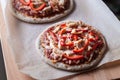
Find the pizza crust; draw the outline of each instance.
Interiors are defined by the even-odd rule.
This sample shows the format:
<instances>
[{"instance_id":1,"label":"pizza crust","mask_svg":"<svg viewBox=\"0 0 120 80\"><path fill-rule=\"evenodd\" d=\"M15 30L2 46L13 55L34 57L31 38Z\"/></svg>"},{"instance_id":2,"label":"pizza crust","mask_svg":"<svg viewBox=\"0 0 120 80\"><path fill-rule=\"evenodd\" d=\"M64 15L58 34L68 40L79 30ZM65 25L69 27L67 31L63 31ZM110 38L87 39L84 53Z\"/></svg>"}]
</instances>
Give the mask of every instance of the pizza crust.
<instances>
[{"instance_id":1,"label":"pizza crust","mask_svg":"<svg viewBox=\"0 0 120 80\"><path fill-rule=\"evenodd\" d=\"M41 42L40 42L42 39L42 35L46 30L50 28L51 27L48 28L39 35L37 39L35 44L36 46L37 51L39 52L42 60L43 60L48 64L56 68L69 71L82 71L83 72L91 70L95 68L99 63L104 56L105 50L106 52L107 45L104 37L100 32L100 31L92 27L93 29L97 31L97 32L101 37L103 40L104 46L96 59L89 63L77 65L72 66L65 64L61 62L58 62L54 63L49 59L45 57L44 56L44 51L42 47L41 46ZM59 24L64 23L62 22L59 23L51 25L53 26L54 25L55 26ZM66 21L64 22L68 22L70 21Z\"/></svg>"},{"instance_id":2,"label":"pizza crust","mask_svg":"<svg viewBox=\"0 0 120 80\"><path fill-rule=\"evenodd\" d=\"M10 0L10 5L9 3L10 9L11 11L14 16L23 21L31 23L44 23L51 22L57 20L57 19L65 16L71 12L73 10L74 6L74 0L70 0L70 5L69 9L64 11L64 13L57 14L51 17L39 18L33 18L29 16L24 16L26 15L22 14L16 10L14 8L12 5L12 1L14 0Z\"/></svg>"}]
</instances>

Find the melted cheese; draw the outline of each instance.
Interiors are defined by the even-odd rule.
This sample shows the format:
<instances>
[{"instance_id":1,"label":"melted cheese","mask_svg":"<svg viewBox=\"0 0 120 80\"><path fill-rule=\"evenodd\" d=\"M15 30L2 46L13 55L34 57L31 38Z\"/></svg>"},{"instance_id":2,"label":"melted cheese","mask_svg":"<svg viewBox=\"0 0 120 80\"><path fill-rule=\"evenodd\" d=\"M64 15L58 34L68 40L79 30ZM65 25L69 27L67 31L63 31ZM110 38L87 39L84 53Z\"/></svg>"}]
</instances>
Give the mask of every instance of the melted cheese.
<instances>
[{"instance_id":1,"label":"melted cheese","mask_svg":"<svg viewBox=\"0 0 120 80\"><path fill-rule=\"evenodd\" d=\"M46 7L42 10L45 11L50 11L51 10L51 6L47 6L49 7Z\"/></svg>"},{"instance_id":2,"label":"melted cheese","mask_svg":"<svg viewBox=\"0 0 120 80\"><path fill-rule=\"evenodd\" d=\"M88 46L88 51L89 51L93 48L91 46Z\"/></svg>"},{"instance_id":3,"label":"melted cheese","mask_svg":"<svg viewBox=\"0 0 120 80\"><path fill-rule=\"evenodd\" d=\"M67 54L65 55L69 55L74 53L73 52L72 50L66 50L63 52Z\"/></svg>"},{"instance_id":4,"label":"melted cheese","mask_svg":"<svg viewBox=\"0 0 120 80\"><path fill-rule=\"evenodd\" d=\"M69 22L67 25L66 23L67 27L72 27L76 25L77 25L77 24L73 22Z\"/></svg>"},{"instance_id":5,"label":"melted cheese","mask_svg":"<svg viewBox=\"0 0 120 80\"><path fill-rule=\"evenodd\" d=\"M60 26L56 26L56 27L53 31L55 34L60 28Z\"/></svg>"},{"instance_id":6,"label":"melted cheese","mask_svg":"<svg viewBox=\"0 0 120 80\"><path fill-rule=\"evenodd\" d=\"M54 43L54 42L51 37L52 36L48 36L48 38L50 41L50 47L55 48Z\"/></svg>"},{"instance_id":7,"label":"melted cheese","mask_svg":"<svg viewBox=\"0 0 120 80\"><path fill-rule=\"evenodd\" d=\"M72 29L72 32L70 33L76 33L76 29Z\"/></svg>"}]
</instances>

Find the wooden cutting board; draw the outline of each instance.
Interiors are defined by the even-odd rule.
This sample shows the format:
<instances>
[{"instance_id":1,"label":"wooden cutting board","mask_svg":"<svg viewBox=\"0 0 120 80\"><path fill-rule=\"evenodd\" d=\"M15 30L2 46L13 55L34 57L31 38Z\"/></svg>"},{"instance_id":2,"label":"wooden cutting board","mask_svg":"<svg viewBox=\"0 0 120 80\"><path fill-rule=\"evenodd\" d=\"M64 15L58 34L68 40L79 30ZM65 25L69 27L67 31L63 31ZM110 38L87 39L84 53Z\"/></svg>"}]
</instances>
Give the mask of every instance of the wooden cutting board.
<instances>
[{"instance_id":1,"label":"wooden cutting board","mask_svg":"<svg viewBox=\"0 0 120 80\"><path fill-rule=\"evenodd\" d=\"M19 71L15 62L14 57L11 52L10 49L9 45L7 44L6 37L4 36L6 32L5 25L3 18L1 7L1 4L0 7L0 27L1 41L2 45L3 53L5 64L6 71L7 75L7 79L10 80L36 80L32 78L31 77L24 74ZM104 65L100 67L95 70L88 72L76 75L64 77L56 80L69 80L67 79L72 80L108 80L115 79L120 80L120 60L114 62L112 62Z\"/></svg>"}]
</instances>

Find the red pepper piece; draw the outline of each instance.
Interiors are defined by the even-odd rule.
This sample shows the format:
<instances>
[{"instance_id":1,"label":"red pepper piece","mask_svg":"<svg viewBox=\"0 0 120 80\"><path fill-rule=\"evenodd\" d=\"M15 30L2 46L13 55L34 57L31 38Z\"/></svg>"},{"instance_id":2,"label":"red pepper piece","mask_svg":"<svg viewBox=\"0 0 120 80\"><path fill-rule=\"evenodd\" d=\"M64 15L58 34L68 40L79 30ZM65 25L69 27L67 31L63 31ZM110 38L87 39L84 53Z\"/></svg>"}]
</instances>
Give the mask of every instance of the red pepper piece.
<instances>
[{"instance_id":1,"label":"red pepper piece","mask_svg":"<svg viewBox=\"0 0 120 80\"><path fill-rule=\"evenodd\" d=\"M89 40L90 42L94 42L96 40L94 38L90 38Z\"/></svg>"},{"instance_id":2,"label":"red pepper piece","mask_svg":"<svg viewBox=\"0 0 120 80\"><path fill-rule=\"evenodd\" d=\"M66 46L71 46L71 47L75 44L72 42L68 42L70 43L66 43Z\"/></svg>"},{"instance_id":3,"label":"red pepper piece","mask_svg":"<svg viewBox=\"0 0 120 80\"><path fill-rule=\"evenodd\" d=\"M91 56L90 55L92 52L93 51L98 47L98 45L102 44L102 42L98 42L100 43L96 43L92 48L92 50L87 52L87 56Z\"/></svg>"},{"instance_id":4,"label":"red pepper piece","mask_svg":"<svg viewBox=\"0 0 120 80\"><path fill-rule=\"evenodd\" d=\"M95 35L92 31L88 33L91 35L94 36Z\"/></svg>"},{"instance_id":5,"label":"red pepper piece","mask_svg":"<svg viewBox=\"0 0 120 80\"><path fill-rule=\"evenodd\" d=\"M92 36L96 37L94 38L90 38L89 41L96 41L100 38L94 33L92 32L88 33Z\"/></svg>"},{"instance_id":6,"label":"red pepper piece","mask_svg":"<svg viewBox=\"0 0 120 80\"><path fill-rule=\"evenodd\" d=\"M54 41L58 42L57 36L55 35L56 34L51 31L49 31L49 32L52 37Z\"/></svg>"},{"instance_id":7,"label":"red pepper piece","mask_svg":"<svg viewBox=\"0 0 120 80\"><path fill-rule=\"evenodd\" d=\"M66 46L65 42L64 41L60 41L60 45L62 46Z\"/></svg>"},{"instance_id":8,"label":"red pepper piece","mask_svg":"<svg viewBox=\"0 0 120 80\"><path fill-rule=\"evenodd\" d=\"M83 47L79 49L74 49L73 52L76 53L80 53L84 51L84 47Z\"/></svg>"},{"instance_id":9,"label":"red pepper piece","mask_svg":"<svg viewBox=\"0 0 120 80\"><path fill-rule=\"evenodd\" d=\"M24 5L28 6L31 2L31 0L30 0L27 2L24 0L20 0L20 2Z\"/></svg>"},{"instance_id":10,"label":"red pepper piece","mask_svg":"<svg viewBox=\"0 0 120 80\"><path fill-rule=\"evenodd\" d=\"M80 60L84 58L84 56L82 55L80 55L68 56L64 54L63 53L63 57L64 57L71 60Z\"/></svg>"},{"instance_id":11,"label":"red pepper piece","mask_svg":"<svg viewBox=\"0 0 120 80\"><path fill-rule=\"evenodd\" d=\"M61 30L57 33L60 35L61 35L67 31L64 29Z\"/></svg>"},{"instance_id":12,"label":"red pepper piece","mask_svg":"<svg viewBox=\"0 0 120 80\"><path fill-rule=\"evenodd\" d=\"M66 23L62 24L61 25L61 26L59 27L64 28L66 27Z\"/></svg>"},{"instance_id":13,"label":"red pepper piece","mask_svg":"<svg viewBox=\"0 0 120 80\"><path fill-rule=\"evenodd\" d=\"M65 40L67 37L68 36L61 36L61 38Z\"/></svg>"},{"instance_id":14,"label":"red pepper piece","mask_svg":"<svg viewBox=\"0 0 120 80\"><path fill-rule=\"evenodd\" d=\"M83 52L86 47L88 46L89 42L89 41L88 39L85 43L85 46L79 49L74 49L73 52L75 53L79 53Z\"/></svg>"},{"instance_id":15,"label":"red pepper piece","mask_svg":"<svg viewBox=\"0 0 120 80\"><path fill-rule=\"evenodd\" d=\"M77 35L73 35L73 38L75 41L78 40L78 36Z\"/></svg>"},{"instance_id":16,"label":"red pepper piece","mask_svg":"<svg viewBox=\"0 0 120 80\"><path fill-rule=\"evenodd\" d=\"M74 45L73 42L65 43L65 41L60 41L61 46L67 46L72 47Z\"/></svg>"},{"instance_id":17,"label":"red pepper piece","mask_svg":"<svg viewBox=\"0 0 120 80\"><path fill-rule=\"evenodd\" d=\"M33 3L30 3L30 6L32 10L34 10L38 11L39 9L39 11L43 9L44 9L44 8L46 5L46 3L44 3L37 8L35 8Z\"/></svg>"},{"instance_id":18,"label":"red pepper piece","mask_svg":"<svg viewBox=\"0 0 120 80\"><path fill-rule=\"evenodd\" d=\"M98 36L94 37L96 38L90 38L89 41L92 42L96 42L98 40Z\"/></svg>"},{"instance_id":19,"label":"red pepper piece","mask_svg":"<svg viewBox=\"0 0 120 80\"><path fill-rule=\"evenodd\" d=\"M71 33L71 30L66 30L66 33Z\"/></svg>"},{"instance_id":20,"label":"red pepper piece","mask_svg":"<svg viewBox=\"0 0 120 80\"><path fill-rule=\"evenodd\" d=\"M88 30L81 30L84 32L88 32Z\"/></svg>"},{"instance_id":21,"label":"red pepper piece","mask_svg":"<svg viewBox=\"0 0 120 80\"><path fill-rule=\"evenodd\" d=\"M89 41L88 39L85 43L84 49L85 48L88 46L89 42Z\"/></svg>"}]
</instances>

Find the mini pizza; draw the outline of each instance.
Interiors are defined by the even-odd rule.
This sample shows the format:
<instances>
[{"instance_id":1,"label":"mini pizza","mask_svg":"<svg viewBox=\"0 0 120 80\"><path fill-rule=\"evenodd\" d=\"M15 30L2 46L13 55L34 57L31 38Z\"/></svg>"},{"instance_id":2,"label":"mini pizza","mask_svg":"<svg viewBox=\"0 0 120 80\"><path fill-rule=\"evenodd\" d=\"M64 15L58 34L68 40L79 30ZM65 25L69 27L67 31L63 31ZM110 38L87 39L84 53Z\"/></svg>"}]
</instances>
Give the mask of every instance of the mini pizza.
<instances>
[{"instance_id":1,"label":"mini pizza","mask_svg":"<svg viewBox=\"0 0 120 80\"><path fill-rule=\"evenodd\" d=\"M74 3L73 5L73 0L11 0L10 6L11 8L11 10L14 15L15 16L19 19L27 22L34 23L41 23L50 22L60 18L66 15L72 11L73 7Z\"/></svg>"},{"instance_id":2,"label":"mini pizza","mask_svg":"<svg viewBox=\"0 0 120 80\"><path fill-rule=\"evenodd\" d=\"M60 23L54 25L50 27L41 34L40 35L37 40L36 46L43 59L49 64L57 68L66 70L71 71L77 71L90 69L95 67L100 61L103 57L104 53L106 49L106 43L104 38L102 34L97 30L91 26L88 25L80 21L68 21Z\"/></svg>"}]
</instances>

